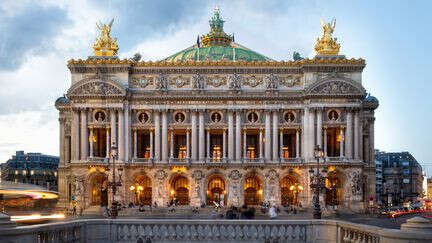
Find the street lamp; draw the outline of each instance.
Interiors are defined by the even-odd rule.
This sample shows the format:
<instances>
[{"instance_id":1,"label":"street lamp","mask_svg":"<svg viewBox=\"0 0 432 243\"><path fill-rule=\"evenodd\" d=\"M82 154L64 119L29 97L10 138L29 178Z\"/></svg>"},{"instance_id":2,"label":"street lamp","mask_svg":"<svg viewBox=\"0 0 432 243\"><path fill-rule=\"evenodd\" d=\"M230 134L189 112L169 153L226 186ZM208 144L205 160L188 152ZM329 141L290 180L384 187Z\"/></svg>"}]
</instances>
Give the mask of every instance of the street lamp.
<instances>
[{"instance_id":1,"label":"street lamp","mask_svg":"<svg viewBox=\"0 0 432 243\"><path fill-rule=\"evenodd\" d=\"M326 167L323 168L322 172L323 174L320 173L320 166L319 162L321 158L324 158L324 152L320 146L316 144L314 151L315 158L317 159L317 167L316 171L311 167L309 171L311 175L311 183L310 185L314 193L312 201L314 209L313 216L314 219L321 219L321 209L319 199L319 194L322 189L325 188L325 178L327 171Z\"/></svg>"},{"instance_id":2,"label":"street lamp","mask_svg":"<svg viewBox=\"0 0 432 243\"><path fill-rule=\"evenodd\" d=\"M121 167L118 168L119 174L119 179L120 180L116 181L116 166L115 161L117 158L117 147L115 143L116 142L113 142L111 148L111 155L113 170L112 177L112 181L108 181L107 186L112 188L112 200L110 212L110 217L114 219L118 216L119 203L115 200L115 195L117 191L117 188L122 186L121 179L123 168ZM110 168L110 165L108 160L108 164L105 170L109 172Z\"/></svg>"}]
</instances>

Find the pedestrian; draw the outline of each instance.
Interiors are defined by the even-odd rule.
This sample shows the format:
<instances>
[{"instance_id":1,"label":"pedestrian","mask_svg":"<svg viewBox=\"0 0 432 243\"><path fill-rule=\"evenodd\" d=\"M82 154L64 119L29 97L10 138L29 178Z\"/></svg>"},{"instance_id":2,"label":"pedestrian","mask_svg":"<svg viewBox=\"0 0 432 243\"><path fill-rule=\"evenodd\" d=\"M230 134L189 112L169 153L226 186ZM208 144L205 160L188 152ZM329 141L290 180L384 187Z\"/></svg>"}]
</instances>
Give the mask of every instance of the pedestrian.
<instances>
[{"instance_id":1,"label":"pedestrian","mask_svg":"<svg viewBox=\"0 0 432 243\"><path fill-rule=\"evenodd\" d=\"M276 219L277 215L276 209L274 205L271 205L269 211L270 220L271 219Z\"/></svg>"}]
</instances>

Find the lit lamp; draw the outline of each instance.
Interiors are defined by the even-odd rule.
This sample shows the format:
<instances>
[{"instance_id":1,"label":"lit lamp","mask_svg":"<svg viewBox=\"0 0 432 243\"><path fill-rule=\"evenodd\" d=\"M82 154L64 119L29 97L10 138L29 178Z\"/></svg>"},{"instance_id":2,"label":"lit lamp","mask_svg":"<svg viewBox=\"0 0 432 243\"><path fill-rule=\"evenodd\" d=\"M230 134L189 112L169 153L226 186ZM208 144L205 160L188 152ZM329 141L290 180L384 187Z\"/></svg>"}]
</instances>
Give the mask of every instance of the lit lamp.
<instances>
[{"instance_id":1,"label":"lit lamp","mask_svg":"<svg viewBox=\"0 0 432 243\"><path fill-rule=\"evenodd\" d=\"M298 193L302 191L303 189L303 188L300 184L299 186L297 182L295 185L291 185L289 189L290 189L291 192L292 190L294 197L294 201L293 199L294 204L297 204L297 201Z\"/></svg>"},{"instance_id":2,"label":"lit lamp","mask_svg":"<svg viewBox=\"0 0 432 243\"><path fill-rule=\"evenodd\" d=\"M314 219L320 219L321 217L321 211L319 199L319 194L321 189L325 188L325 180L327 175L327 169L324 167L322 171L322 175L320 172L320 159L324 159L324 152L320 146L316 145L314 150L314 154L317 161L317 166L316 171L311 167L309 171L311 178L311 182L310 186L314 193L312 201L314 209L313 216Z\"/></svg>"},{"instance_id":3,"label":"lit lamp","mask_svg":"<svg viewBox=\"0 0 432 243\"><path fill-rule=\"evenodd\" d=\"M113 170L112 175L112 181L110 181L106 184L112 189L112 200L110 212L110 217L112 218L116 218L118 214L118 205L119 203L115 200L115 196L118 187L122 186L121 180L123 169L124 168L120 167L118 169L119 176L119 180L117 182L116 179L116 166L115 162L117 158L117 147L114 141L111 148L111 157ZM110 171L110 164L108 163L106 167L106 171Z\"/></svg>"}]
</instances>

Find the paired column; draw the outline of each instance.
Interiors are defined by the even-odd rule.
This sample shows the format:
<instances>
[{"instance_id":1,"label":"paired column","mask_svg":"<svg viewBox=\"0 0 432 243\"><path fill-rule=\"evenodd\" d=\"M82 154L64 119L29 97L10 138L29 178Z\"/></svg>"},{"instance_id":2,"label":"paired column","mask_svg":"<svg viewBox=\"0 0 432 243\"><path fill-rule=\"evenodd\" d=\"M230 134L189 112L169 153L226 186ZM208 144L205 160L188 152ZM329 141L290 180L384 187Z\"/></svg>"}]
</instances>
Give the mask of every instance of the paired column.
<instances>
[{"instance_id":1,"label":"paired column","mask_svg":"<svg viewBox=\"0 0 432 243\"><path fill-rule=\"evenodd\" d=\"M278 145L279 147L278 138L278 121L279 123L278 111L274 110L276 111L271 112L273 113L273 120L272 118L273 126L273 131L272 133L273 137L272 141L273 149L273 153L272 158L273 156L273 161L277 161L279 156L278 155Z\"/></svg>"},{"instance_id":2,"label":"paired column","mask_svg":"<svg viewBox=\"0 0 432 243\"><path fill-rule=\"evenodd\" d=\"M241 111L236 111L236 143L235 147L236 161L241 161L241 141Z\"/></svg>"},{"instance_id":3,"label":"paired column","mask_svg":"<svg viewBox=\"0 0 432 243\"><path fill-rule=\"evenodd\" d=\"M93 131L93 127L90 127L89 130L90 130L89 141L90 145L89 143L89 150L90 150L89 154L90 158L93 158L94 157L93 148L93 135L94 137Z\"/></svg>"},{"instance_id":4,"label":"paired column","mask_svg":"<svg viewBox=\"0 0 432 243\"><path fill-rule=\"evenodd\" d=\"M315 110L311 109L309 113L309 121L308 123L309 127L308 132L309 136L308 149L308 157L306 157L310 160L314 155L314 148L316 144L315 141Z\"/></svg>"},{"instance_id":5,"label":"paired column","mask_svg":"<svg viewBox=\"0 0 432 243\"><path fill-rule=\"evenodd\" d=\"M110 150L110 139L109 128L106 128L106 156L104 157L109 158L110 156L109 154Z\"/></svg>"},{"instance_id":6,"label":"paired column","mask_svg":"<svg viewBox=\"0 0 432 243\"><path fill-rule=\"evenodd\" d=\"M170 129L170 159L173 159L174 157L174 129Z\"/></svg>"},{"instance_id":7,"label":"paired column","mask_svg":"<svg viewBox=\"0 0 432 243\"><path fill-rule=\"evenodd\" d=\"M191 159L192 161L196 161L198 152L197 150L198 146L197 137L198 137L197 130L197 115L195 111L192 111L191 114L191 133L192 139L191 137L192 145L191 152L192 150Z\"/></svg>"},{"instance_id":8,"label":"paired column","mask_svg":"<svg viewBox=\"0 0 432 243\"><path fill-rule=\"evenodd\" d=\"M370 160L369 163L372 164L374 163L374 123L375 119L373 116L371 119L370 117L369 132L369 146L368 148L370 156L369 155Z\"/></svg>"},{"instance_id":9,"label":"paired column","mask_svg":"<svg viewBox=\"0 0 432 243\"><path fill-rule=\"evenodd\" d=\"M228 111L228 158L229 160L233 160L234 158L234 128L233 113L232 111Z\"/></svg>"},{"instance_id":10,"label":"paired column","mask_svg":"<svg viewBox=\"0 0 432 243\"><path fill-rule=\"evenodd\" d=\"M344 129L342 126L340 129L340 157L343 158L344 156L344 139L345 141L344 136Z\"/></svg>"},{"instance_id":11,"label":"paired column","mask_svg":"<svg viewBox=\"0 0 432 243\"><path fill-rule=\"evenodd\" d=\"M205 138L204 121L204 113L205 112L201 111L199 113L199 160L203 161L204 159L205 161Z\"/></svg>"},{"instance_id":12,"label":"paired column","mask_svg":"<svg viewBox=\"0 0 432 243\"><path fill-rule=\"evenodd\" d=\"M207 151L206 149L207 157L208 161L211 157L210 154L210 129L207 129L207 138L206 140L207 144L206 142L207 147L206 145Z\"/></svg>"},{"instance_id":13,"label":"paired column","mask_svg":"<svg viewBox=\"0 0 432 243\"><path fill-rule=\"evenodd\" d=\"M261 161L263 158L263 130L264 129L260 128L259 133L259 157Z\"/></svg>"},{"instance_id":14,"label":"paired column","mask_svg":"<svg viewBox=\"0 0 432 243\"><path fill-rule=\"evenodd\" d=\"M133 158L136 159L137 159L137 148L138 150L137 141L137 129L135 129L133 130L134 142L134 147Z\"/></svg>"},{"instance_id":15,"label":"paired column","mask_svg":"<svg viewBox=\"0 0 432 243\"><path fill-rule=\"evenodd\" d=\"M88 110L85 109L81 110L81 160L85 160L87 159L88 151L88 137L87 118L87 111Z\"/></svg>"},{"instance_id":16,"label":"paired column","mask_svg":"<svg viewBox=\"0 0 432 243\"><path fill-rule=\"evenodd\" d=\"M265 159L266 161L270 161L271 159L271 121L271 116L270 111L266 111L265 114Z\"/></svg>"},{"instance_id":17,"label":"paired column","mask_svg":"<svg viewBox=\"0 0 432 243\"><path fill-rule=\"evenodd\" d=\"M190 157L190 129L187 129L186 132L186 158L189 159Z\"/></svg>"},{"instance_id":18,"label":"paired column","mask_svg":"<svg viewBox=\"0 0 432 243\"><path fill-rule=\"evenodd\" d=\"M279 155L280 159L283 159L283 148L284 144L283 139L283 129L280 129L280 138L279 136L280 145L279 152L280 150Z\"/></svg>"},{"instance_id":19,"label":"paired column","mask_svg":"<svg viewBox=\"0 0 432 243\"><path fill-rule=\"evenodd\" d=\"M309 137L308 131L309 113L309 108L305 106L302 118L303 127L302 128L302 150L301 148L302 157L305 159L307 159L308 155L308 151Z\"/></svg>"},{"instance_id":20,"label":"paired column","mask_svg":"<svg viewBox=\"0 0 432 243\"><path fill-rule=\"evenodd\" d=\"M117 132L116 125L117 124L116 117L116 110L110 110L110 123L111 135L111 139L110 143L113 144L117 144L116 139L117 141L117 135L116 130ZM110 148L111 146L112 145L108 146ZM109 155L108 156L109 158Z\"/></svg>"},{"instance_id":21,"label":"paired column","mask_svg":"<svg viewBox=\"0 0 432 243\"><path fill-rule=\"evenodd\" d=\"M324 127L324 157L327 157L327 127Z\"/></svg>"},{"instance_id":22,"label":"paired column","mask_svg":"<svg viewBox=\"0 0 432 243\"><path fill-rule=\"evenodd\" d=\"M360 147L360 126L359 111L356 111L354 115L354 159L358 160L360 159L360 155L359 151Z\"/></svg>"},{"instance_id":23,"label":"paired column","mask_svg":"<svg viewBox=\"0 0 432 243\"><path fill-rule=\"evenodd\" d=\"M352 111L350 110L347 111L346 121L347 125L346 128L346 132L345 149L346 149L345 154L348 159L352 159L352 134L353 128L352 126L353 122Z\"/></svg>"},{"instance_id":24,"label":"paired column","mask_svg":"<svg viewBox=\"0 0 432 243\"><path fill-rule=\"evenodd\" d=\"M125 145L124 152L125 150L124 159L126 161L130 161L130 159L132 156L132 149L131 142L132 138L131 129L130 108L128 102L126 101L124 112L124 117L125 127L124 125L125 132L124 130L125 137L124 141Z\"/></svg>"},{"instance_id":25,"label":"paired column","mask_svg":"<svg viewBox=\"0 0 432 243\"><path fill-rule=\"evenodd\" d=\"M245 161L247 158L247 140L246 142L247 138L247 130L245 129L243 129L243 157Z\"/></svg>"},{"instance_id":26,"label":"paired column","mask_svg":"<svg viewBox=\"0 0 432 243\"><path fill-rule=\"evenodd\" d=\"M223 152L222 157L224 159L226 159L226 130L224 127L223 131L222 144L223 142L222 147L222 154Z\"/></svg>"},{"instance_id":27,"label":"paired column","mask_svg":"<svg viewBox=\"0 0 432 243\"><path fill-rule=\"evenodd\" d=\"M316 130L317 138L316 144L320 146L321 149L323 149L322 140L322 108L318 108L316 112L317 120L317 126Z\"/></svg>"},{"instance_id":28,"label":"paired column","mask_svg":"<svg viewBox=\"0 0 432 243\"><path fill-rule=\"evenodd\" d=\"M150 130L150 157L152 160L154 156L153 141L153 130Z\"/></svg>"},{"instance_id":29,"label":"paired column","mask_svg":"<svg viewBox=\"0 0 432 243\"><path fill-rule=\"evenodd\" d=\"M160 155L161 147L161 140L160 142L161 136L161 130L160 117L160 113L159 111L155 111L154 114L154 122L155 132L154 153L154 157L156 161L160 161L161 157Z\"/></svg>"},{"instance_id":30,"label":"paired column","mask_svg":"<svg viewBox=\"0 0 432 243\"><path fill-rule=\"evenodd\" d=\"M60 163L60 164L64 165L66 160L65 157L65 139L66 141L65 132L65 118L59 118L59 135L60 133L59 139Z\"/></svg>"},{"instance_id":31,"label":"paired column","mask_svg":"<svg viewBox=\"0 0 432 243\"><path fill-rule=\"evenodd\" d=\"M167 110L163 110L162 113L162 148L161 161L166 162L168 161L168 131L167 114Z\"/></svg>"},{"instance_id":32,"label":"paired column","mask_svg":"<svg viewBox=\"0 0 432 243\"><path fill-rule=\"evenodd\" d=\"M299 158L300 156L300 133L299 129L296 129L296 158Z\"/></svg>"},{"instance_id":33,"label":"paired column","mask_svg":"<svg viewBox=\"0 0 432 243\"><path fill-rule=\"evenodd\" d=\"M118 154L118 158L120 161L124 161L125 157L124 158L125 152L124 153L125 143L124 145L125 138L125 133L124 116L124 112L123 110L119 110L118 113Z\"/></svg>"}]
</instances>

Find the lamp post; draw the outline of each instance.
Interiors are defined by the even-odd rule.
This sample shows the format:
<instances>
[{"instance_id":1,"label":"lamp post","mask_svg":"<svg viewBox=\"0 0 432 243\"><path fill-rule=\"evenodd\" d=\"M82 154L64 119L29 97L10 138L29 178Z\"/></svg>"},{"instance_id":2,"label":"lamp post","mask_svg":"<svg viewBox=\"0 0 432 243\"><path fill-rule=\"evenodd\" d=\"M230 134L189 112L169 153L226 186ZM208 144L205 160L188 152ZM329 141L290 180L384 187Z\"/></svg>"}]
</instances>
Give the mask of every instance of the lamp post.
<instances>
[{"instance_id":1,"label":"lamp post","mask_svg":"<svg viewBox=\"0 0 432 243\"><path fill-rule=\"evenodd\" d=\"M321 219L321 209L319 199L319 194L322 189L325 188L325 175L327 172L327 170L325 166L322 170L323 174L321 174L320 169L320 163L319 163L321 158L324 158L324 152L320 146L316 145L314 150L315 154L315 158L317 159L317 166L316 171L311 167L309 171L311 175L311 181L312 181L310 185L314 193L312 201L314 209L313 216L314 219Z\"/></svg>"},{"instance_id":2,"label":"lamp post","mask_svg":"<svg viewBox=\"0 0 432 243\"><path fill-rule=\"evenodd\" d=\"M110 213L110 217L114 219L118 216L118 203L115 199L115 195L118 187L122 186L121 179L123 168L121 167L118 168L119 174L119 179L120 180L116 181L116 166L115 161L117 158L117 147L115 143L114 141L111 147L111 155L113 170L112 177L112 181L108 181L107 186L112 188L112 199ZM106 171L110 171L110 165L108 161L108 164L106 168Z\"/></svg>"}]
</instances>

